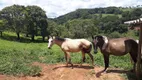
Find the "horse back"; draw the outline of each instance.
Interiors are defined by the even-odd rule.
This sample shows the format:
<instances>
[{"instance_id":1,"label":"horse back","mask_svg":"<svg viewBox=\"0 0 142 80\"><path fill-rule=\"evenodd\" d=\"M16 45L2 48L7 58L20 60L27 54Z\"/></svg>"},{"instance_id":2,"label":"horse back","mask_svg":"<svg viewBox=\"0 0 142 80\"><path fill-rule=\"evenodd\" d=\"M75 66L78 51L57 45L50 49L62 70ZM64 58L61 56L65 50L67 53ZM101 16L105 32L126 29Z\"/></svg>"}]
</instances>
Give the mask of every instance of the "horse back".
<instances>
[{"instance_id":1,"label":"horse back","mask_svg":"<svg viewBox=\"0 0 142 80\"><path fill-rule=\"evenodd\" d=\"M91 42L87 40L83 39L70 39L66 40L64 43L63 42L61 46L62 50L70 52L76 52L84 50L82 51L86 52L89 52L90 50L90 48Z\"/></svg>"},{"instance_id":2,"label":"horse back","mask_svg":"<svg viewBox=\"0 0 142 80\"><path fill-rule=\"evenodd\" d=\"M134 47L137 48L137 44L136 41L130 38L116 38L118 39L113 39L109 40L107 50L110 54L116 55L121 56L119 55L124 55L130 52L131 52L131 51Z\"/></svg>"}]
</instances>

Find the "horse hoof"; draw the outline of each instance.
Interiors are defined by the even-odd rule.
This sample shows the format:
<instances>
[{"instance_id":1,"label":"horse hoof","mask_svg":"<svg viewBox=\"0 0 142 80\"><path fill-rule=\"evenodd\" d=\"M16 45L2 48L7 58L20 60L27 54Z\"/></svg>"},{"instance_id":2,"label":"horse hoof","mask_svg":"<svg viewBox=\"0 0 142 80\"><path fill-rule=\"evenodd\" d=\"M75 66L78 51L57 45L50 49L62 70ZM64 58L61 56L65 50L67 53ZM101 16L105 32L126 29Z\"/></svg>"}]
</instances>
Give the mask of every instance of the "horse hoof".
<instances>
[{"instance_id":1,"label":"horse hoof","mask_svg":"<svg viewBox=\"0 0 142 80\"><path fill-rule=\"evenodd\" d=\"M71 64L72 70L73 68L73 64Z\"/></svg>"}]
</instances>

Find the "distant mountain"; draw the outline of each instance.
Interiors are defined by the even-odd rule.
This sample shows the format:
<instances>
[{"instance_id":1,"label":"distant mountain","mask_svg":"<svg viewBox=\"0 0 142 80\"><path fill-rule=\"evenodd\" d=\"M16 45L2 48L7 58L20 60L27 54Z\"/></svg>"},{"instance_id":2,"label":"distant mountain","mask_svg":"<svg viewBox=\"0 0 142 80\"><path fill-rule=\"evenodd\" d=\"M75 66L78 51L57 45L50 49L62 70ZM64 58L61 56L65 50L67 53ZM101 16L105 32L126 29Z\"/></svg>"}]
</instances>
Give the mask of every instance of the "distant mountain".
<instances>
[{"instance_id":1,"label":"distant mountain","mask_svg":"<svg viewBox=\"0 0 142 80\"><path fill-rule=\"evenodd\" d=\"M117 7L108 7L104 8L100 8L86 9L77 9L77 10L66 14L58 17L53 20L59 24L62 24L68 21L69 20L81 18L84 19L91 19L94 18L92 19L96 18L98 18L96 17L100 15L98 14L105 15L103 16L108 15L119 15L117 16L121 17L122 13L126 11L131 11L132 9L133 8L129 8Z\"/></svg>"}]
</instances>

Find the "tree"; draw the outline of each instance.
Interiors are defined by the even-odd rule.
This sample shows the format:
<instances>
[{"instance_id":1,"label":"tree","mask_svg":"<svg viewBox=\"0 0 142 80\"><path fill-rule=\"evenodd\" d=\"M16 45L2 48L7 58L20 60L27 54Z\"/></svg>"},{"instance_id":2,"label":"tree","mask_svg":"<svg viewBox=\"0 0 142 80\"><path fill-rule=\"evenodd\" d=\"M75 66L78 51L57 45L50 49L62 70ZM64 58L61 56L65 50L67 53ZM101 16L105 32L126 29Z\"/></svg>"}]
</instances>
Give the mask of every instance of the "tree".
<instances>
[{"instance_id":1,"label":"tree","mask_svg":"<svg viewBox=\"0 0 142 80\"><path fill-rule=\"evenodd\" d=\"M142 9L141 8L138 8L134 9L131 13L131 19L136 19L141 17L142 15Z\"/></svg>"},{"instance_id":2,"label":"tree","mask_svg":"<svg viewBox=\"0 0 142 80\"><path fill-rule=\"evenodd\" d=\"M49 34L53 36L53 35L56 36L61 36L61 35L64 30L63 26L61 25L59 25L55 22L51 20L48 20L48 26L47 30L49 33Z\"/></svg>"},{"instance_id":3,"label":"tree","mask_svg":"<svg viewBox=\"0 0 142 80\"><path fill-rule=\"evenodd\" d=\"M0 33L2 38L2 32L6 29L6 25L7 21L5 19L1 19L0 22Z\"/></svg>"},{"instance_id":4,"label":"tree","mask_svg":"<svg viewBox=\"0 0 142 80\"><path fill-rule=\"evenodd\" d=\"M34 41L34 36L37 35L38 30L40 30L41 34L43 38L43 41L45 37L47 32L46 29L48 25L47 22L47 17L44 10L43 11L40 7L36 6L27 6L26 9L27 13L26 13L27 27L27 31L28 29L27 33L32 35L31 36L32 41Z\"/></svg>"},{"instance_id":5,"label":"tree","mask_svg":"<svg viewBox=\"0 0 142 80\"><path fill-rule=\"evenodd\" d=\"M97 21L90 19L76 19L68 21L65 25L65 27L68 31L67 32L68 37L77 38L82 38L91 36L97 33L98 31L98 26L97 28L98 22Z\"/></svg>"},{"instance_id":6,"label":"tree","mask_svg":"<svg viewBox=\"0 0 142 80\"><path fill-rule=\"evenodd\" d=\"M122 20L123 22L131 19L131 12L129 11L124 11L122 14Z\"/></svg>"},{"instance_id":7,"label":"tree","mask_svg":"<svg viewBox=\"0 0 142 80\"><path fill-rule=\"evenodd\" d=\"M24 6L16 5L11 5L13 6L6 7L3 9L2 10L2 17L6 19L7 20L9 24L9 28L14 31L15 31L17 35L17 38L19 41L20 37L20 32L22 32L24 26L24 22L25 18L24 9L25 7Z\"/></svg>"},{"instance_id":8,"label":"tree","mask_svg":"<svg viewBox=\"0 0 142 80\"><path fill-rule=\"evenodd\" d=\"M120 17L113 15L115 16L107 16L102 18L100 22L102 27L101 28L103 32L109 34L115 31L120 32L118 33L123 33L127 32L127 27L125 24L124 26L121 20L121 19L118 18Z\"/></svg>"},{"instance_id":9,"label":"tree","mask_svg":"<svg viewBox=\"0 0 142 80\"><path fill-rule=\"evenodd\" d=\"M40 22L38 26L40 27L40 33L42 37L42 41L45 41L45 37L49 35L47 31L48 23L47 24L47 19L46 18L41 20L40 21Z\"/></svg>"}]
</instances>

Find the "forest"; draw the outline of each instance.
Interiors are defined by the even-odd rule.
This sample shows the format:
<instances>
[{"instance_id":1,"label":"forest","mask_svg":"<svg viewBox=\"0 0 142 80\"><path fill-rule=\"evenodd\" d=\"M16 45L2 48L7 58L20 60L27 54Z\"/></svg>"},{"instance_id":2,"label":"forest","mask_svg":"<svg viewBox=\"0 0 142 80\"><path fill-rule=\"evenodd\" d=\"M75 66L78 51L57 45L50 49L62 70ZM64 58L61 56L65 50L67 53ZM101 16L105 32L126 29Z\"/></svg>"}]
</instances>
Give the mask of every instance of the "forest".
<instances>
[{"instance_id":1,"label":"forest","mask_svg":"<svg viewBox=\"0 0 142 80\"><path fill-rule=\"evenodd\" d=\"M11 5L13 6L8 6L4 8L0 11L0 33L2 38L3 36L3 32L7 31L10 32L14 32L17 36L17 40L20 40L20 35L24 33L25 37L30 37L31 41L33 41L36 39L33 37L37 36L41 36L43 41L45 41L45 37L47 37L50 35L58 36L61 37L80 38L88 38L92 36L92 35L96 35L100 34L105 35L111 37L123 37L128 36L136 38L138 35L138 31L132 30L128 30L128 27L131 25L125 25L124 22L128 20L131 20L139 18L142 16L141 14L142 12L142 8L141 6L133 7L106 7L102 8L84 9L77 9L77 10L58 17L56 18L48 18L48 16L44 10L38 6L26 6L26 7L22 5Z\"/></svg>"}]
</instances>

